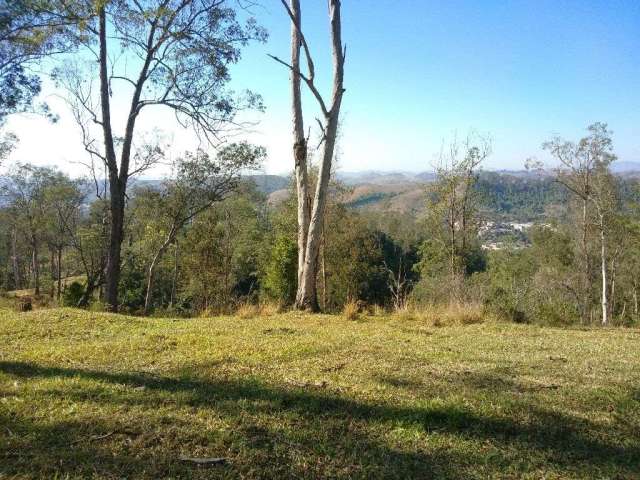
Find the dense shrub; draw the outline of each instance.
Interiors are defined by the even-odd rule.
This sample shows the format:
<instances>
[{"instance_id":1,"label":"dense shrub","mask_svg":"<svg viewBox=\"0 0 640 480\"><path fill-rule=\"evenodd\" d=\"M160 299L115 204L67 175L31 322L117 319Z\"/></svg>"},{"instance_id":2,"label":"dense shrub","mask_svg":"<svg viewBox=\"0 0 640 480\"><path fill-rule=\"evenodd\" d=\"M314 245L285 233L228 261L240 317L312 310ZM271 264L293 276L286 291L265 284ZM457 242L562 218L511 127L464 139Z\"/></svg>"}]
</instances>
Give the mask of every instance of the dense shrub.
<instances>
[{"instance_id":1,"label":"dense shrub","mask_svg":"<svg viewBox=\"0 0 640 480\"><path fill-rule=\"evenodd\" d=\"M75 281L68 285L65 290L62 297L63 305L73 307L77 306L84 293L84 286L79 282Z\"/></svg>"}]
</instances>

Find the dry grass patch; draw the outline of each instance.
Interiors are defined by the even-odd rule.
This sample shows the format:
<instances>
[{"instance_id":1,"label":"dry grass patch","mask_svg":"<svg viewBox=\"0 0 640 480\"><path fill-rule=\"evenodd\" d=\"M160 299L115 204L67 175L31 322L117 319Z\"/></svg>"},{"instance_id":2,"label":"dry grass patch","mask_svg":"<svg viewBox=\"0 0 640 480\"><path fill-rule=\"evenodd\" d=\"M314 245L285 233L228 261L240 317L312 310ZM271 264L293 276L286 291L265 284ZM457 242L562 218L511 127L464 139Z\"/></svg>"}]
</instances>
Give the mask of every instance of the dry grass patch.
<instances>
[{"instance_id":1,"label":"dry grass patch","mask_svg":"<svg viewBox=\"0 0 640 480\"><path fill-rule=\"evenodd\" d=\"M436 305L420 307L412 306L408 306L394 313L394 317L401 321L418 321L436 327L452 326L469 325L483 323L487 318L482 305L472 305L452 304L450 305Z\"/></svg>"},{"instance_id":2,"label":"dry grass patch","mask_svg":"<svg viewBox=\"0 0 640 480\"><path fill-rule=\"evenodd\" d=\"M258 304L246 302L248 303L243 303L238 306L234 315L242 319L249 319L263 317L270 317L283 312L283 308L279 303L271 302L262 302Z\"/></svg>"},{"instance_id":3,"label":"dry grass patch","mask_svg":"<svg viewBox=\"0 0 640 480\"><path fill-rule=\"evenodd\" d=\"M269 317L282 313L286 310L281 303L277 302L272 302L266 301L259 304L259 316L264 317Z\"/></svg>"},{"instance_id":4,"label":"dry grass patch","mask_svg":"<svg viewBox=\"0 0 640 480\"><path fill-rule=\"evenodd\" d=\"M351 300L344 305L342 313L343 317L348 320L353 321L358 320L360 316L361 311L361 307L359 303L355 301Z\"/></svg>"}]
</instances>

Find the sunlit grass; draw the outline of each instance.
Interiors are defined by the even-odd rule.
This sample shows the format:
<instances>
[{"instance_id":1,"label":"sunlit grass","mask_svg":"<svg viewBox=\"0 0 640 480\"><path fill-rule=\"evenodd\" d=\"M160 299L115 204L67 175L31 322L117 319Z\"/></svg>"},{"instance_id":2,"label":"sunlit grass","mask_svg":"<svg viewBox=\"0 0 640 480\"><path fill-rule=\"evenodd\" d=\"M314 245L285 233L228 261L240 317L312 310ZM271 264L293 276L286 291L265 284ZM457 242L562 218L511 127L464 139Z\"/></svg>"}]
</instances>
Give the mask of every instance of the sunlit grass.
<instances>
[{"instance_id":1,"label":"sunlit grass","mask_svg":"<svg viewBox=\"0 0 640 480\"><path fill-rule=\"evenodd\" d=\"M628 329L557 329L499 323L469 312L433 311L421 314L359 315L356 322L343 317L254 311L244 316L188 319L147 319L56 308L21 314L0 310L0 478L548 478L640 478L640 330ZM203 468L180 461L180 457L225 457L227 464Z\"/></svg>"}]
</instances>

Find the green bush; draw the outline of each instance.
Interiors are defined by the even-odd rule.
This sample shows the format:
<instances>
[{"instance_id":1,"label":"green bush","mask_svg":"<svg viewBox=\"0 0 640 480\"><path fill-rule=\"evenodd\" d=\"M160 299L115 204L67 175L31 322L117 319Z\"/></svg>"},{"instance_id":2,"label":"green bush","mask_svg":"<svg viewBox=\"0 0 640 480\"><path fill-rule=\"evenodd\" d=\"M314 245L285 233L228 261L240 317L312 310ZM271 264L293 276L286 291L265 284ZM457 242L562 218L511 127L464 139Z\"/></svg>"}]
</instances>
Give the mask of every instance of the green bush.
<instances>
[{"instance_id":1,"label":"green bush","mask_svg":"<svg viewBox=\"0 0 640 480\"><path fill-rule=\"evenodd\" d=\"M120 307L126 311L131 312L139 311L144 305L146 289L146 278L143 265L140 260L130 253L124 259L122 267L119 285L119 293Z\"/></svg>"},{"instance_id":2,"label":"green bush","mask_svg":"<svg viewBox=\"0 0 640 480\"><path fill-rule=\"evenodd\" d=\"M264 290L269 298L281 300L285 304L292 304L295 298L297 283L297 245L295 240L285 235L280 235L276 237L271 253L270 260L266 269L264 281Z\"/></svg>"},{"instance_id":3,"label":"green bush","mask_svg":"<svg viewBox=\"0 0 640 480\"><path fill-rule=\"evenodd\" d=\"M488 306L489 310L495 313L501 318L518 323L525 323L529 321L529 319L523 307L514 296L508 291L500 287L495 287L490 290L486 300L486 305Z\"/></svg>"},{"instance_id":4,"label":"green bush","mask_svg":"<svg viewBox=\"0 0 640 480\"><path fill-rule=\"evenodd\" d=\"M84 286L80 282L74 281L65 289L62 297L64 306L70 306L74 307L77 306L84 293Z\"/></svg>"}]
</instances>

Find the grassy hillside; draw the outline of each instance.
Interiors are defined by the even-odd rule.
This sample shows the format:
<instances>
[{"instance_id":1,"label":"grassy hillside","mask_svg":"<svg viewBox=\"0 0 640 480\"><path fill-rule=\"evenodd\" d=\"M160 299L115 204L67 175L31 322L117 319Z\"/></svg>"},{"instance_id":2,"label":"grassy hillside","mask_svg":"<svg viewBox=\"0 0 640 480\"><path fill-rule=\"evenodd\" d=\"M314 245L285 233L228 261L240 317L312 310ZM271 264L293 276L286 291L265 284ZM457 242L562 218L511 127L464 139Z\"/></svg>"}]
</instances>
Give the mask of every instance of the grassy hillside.
<instances>
[{"instance_id":1,"label":"grassy hillside","mask_svg":"<svg viewBox=\"0 0 640 480\"><path fill-rule=\"evenodd\" d=\"M640 330L566 330L497 323L450 326L414 318L368 317L354 322L331 316L303 316L292 313L265 318L145 319L61 309L20 314L0 311L0 478L293 478L618 478L640 478ZM224 465L198 467L179 457L225 457Z\"/></svg>"}]
</instances>

